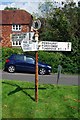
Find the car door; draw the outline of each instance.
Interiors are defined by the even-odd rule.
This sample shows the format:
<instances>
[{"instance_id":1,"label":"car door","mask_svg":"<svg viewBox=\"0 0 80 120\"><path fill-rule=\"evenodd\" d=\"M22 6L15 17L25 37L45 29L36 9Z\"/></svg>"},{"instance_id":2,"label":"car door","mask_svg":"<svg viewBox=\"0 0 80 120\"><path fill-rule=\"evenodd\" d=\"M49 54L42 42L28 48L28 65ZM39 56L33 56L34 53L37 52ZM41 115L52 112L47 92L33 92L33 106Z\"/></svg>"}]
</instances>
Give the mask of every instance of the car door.
<instances>
[{"instance_id":1,"label":"car door","mask_svg":"<svg viewBox=\"0 0 80 120\"><path fill-rule=\"evenodd\" d=\"M15 59L16 70L20 71L24 71L24 65L25 67L24 60L24 56L22 55L17 55L16 54Z\"/></svg>"},{"instance_id":2,"label":"car door","mask_svg":"<svg viewBox=\"0 0 80 120\"><path fill-rule=\"evenodd\" d=\"M35 72L35 61L32 57L26 56L24 56L24 62L25 66L24 67L27 72Z\"/></svg>"}]
</instances>

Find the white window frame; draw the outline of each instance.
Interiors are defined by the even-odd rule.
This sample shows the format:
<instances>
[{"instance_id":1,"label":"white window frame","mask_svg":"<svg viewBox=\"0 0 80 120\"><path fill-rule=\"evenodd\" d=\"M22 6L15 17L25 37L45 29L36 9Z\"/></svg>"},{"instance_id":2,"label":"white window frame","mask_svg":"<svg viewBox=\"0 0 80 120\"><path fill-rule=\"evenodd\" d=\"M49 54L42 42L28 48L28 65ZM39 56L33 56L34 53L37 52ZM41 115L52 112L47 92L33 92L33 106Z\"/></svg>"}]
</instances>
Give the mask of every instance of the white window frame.
<instances>
[{"instance_id":1,"label":"white window frame","mask_svg":"<svg viewBox=\"0 0 80 120\"><path fill-rule=\"evenodd\" d=\"M12 41L12 46L21 46L20 41Z\"/></svg>"},{"instance_id":2,"label":"white window frame","mask_svg":"<svg viewBox=\"0 0 80 120\"><path fill-rule=\"evenodd\" d=\"M22 26L19 24L13 24L12 27L12 31L21 31Z\"/></svg>"}]
</instances>

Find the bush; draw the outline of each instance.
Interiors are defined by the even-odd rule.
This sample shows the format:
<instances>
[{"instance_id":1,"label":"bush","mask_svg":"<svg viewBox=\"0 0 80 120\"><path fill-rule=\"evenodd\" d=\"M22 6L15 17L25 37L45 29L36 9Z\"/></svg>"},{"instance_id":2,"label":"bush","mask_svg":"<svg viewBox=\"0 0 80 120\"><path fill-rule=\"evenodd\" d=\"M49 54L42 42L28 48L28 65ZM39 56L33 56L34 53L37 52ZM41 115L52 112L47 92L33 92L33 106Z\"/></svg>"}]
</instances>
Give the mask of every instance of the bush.
<instances>
[{"instance_id":1,"label":"bush","mask_svg":"<svg viewBox=\"0 0 80 120\"><path fill-rule=\"evenodd\" d=\"M74 63L74 59L73 59L69 57L65 57L67 56L63 55L62 62L63 63L61 63L64 69L63 68L63 72L72 73L78 73L78 68L76 60Z\"/></svg>"},{"instance_id":2,"label":"bush","mask_svg":"<svg viewBox=\"0 0 80 120\"><path fill-rule=\"evenodd\" d=\"M49 64L53 67L52 68L53 73L56 73L58 68L59 63L62 67L62 73L78 73L78 66L76 60L74 63L74 59L70 58L70 57L63 54L59 52L54 52L56 53L52 52L44 52L40 51L39 54L39 59L44 62Z\"/></svg>"},{"instance_id":3,"label":"bush","mask_svg":"<svg viewBox=\"0 0 80 120\"><path fill-rule=\"evenodd\" d=\"M39 57L39 61L44 62L51 65L52 67L52 72L55 73L57 72L58 67L59 63L62 67L62 73L78 73L78 66L76 60L75 63L73 58L70 58L70 56L67 56L60 52L51 52L39 51L38 53ZM5 60L12 54L22 54L23 52L21 48L2 48L2 66L4 66ZM23 54L26 54L31 55L35 57L35 52L26 52ZM0 57L1 59L1 55Z\"/></svg>"},{"instance_id":4,"label":"bush","mask_svg":"<svg viewBox=\"0 0 80 120\"><path fill-rule=\"evenodd\" d=\"M62 54L57 52L53 53L55 52L44 52L40 51L39 54L39 60L51 65L52 66L52 70L54 73L57 72L57 68L58 66L61 62L62 58Z\"/></svg>"}]
</instances>

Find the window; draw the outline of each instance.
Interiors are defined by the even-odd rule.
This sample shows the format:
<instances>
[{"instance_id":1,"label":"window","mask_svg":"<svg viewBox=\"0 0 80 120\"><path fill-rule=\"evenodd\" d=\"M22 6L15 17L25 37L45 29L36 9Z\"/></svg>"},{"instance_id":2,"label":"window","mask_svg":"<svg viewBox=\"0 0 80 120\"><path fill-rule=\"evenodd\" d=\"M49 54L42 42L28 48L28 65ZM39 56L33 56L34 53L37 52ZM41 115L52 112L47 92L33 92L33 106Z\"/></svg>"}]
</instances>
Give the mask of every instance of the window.
<instances>
[{"instance_id":1,"label":"window","mask_svg":"<svg viewBox=\"0 0 80 120\"><path fill-rule=\"evenodd\" d=\"M21 41L19 41L19 45L21 46Z\"/></svg>"},{"instance_id":2,"label":"window","mask_svg":"<svg viewBox=\"0 0 80 120\"><path fill-rule=\"evenodd\" d=\"M24 56L24 61L28 62L26 63L34 64L34 62L35 62L33 58L28 57Z\"/></svg>"},{"instance_id":3,"label":"window","mask_svg":"<svg viewBox=\"0 0 80 120\"><path fill-rule=\"evenodd\" d=\"M21 41L12 41L12 46L21 46Z\"/></svg>"},{"instance_id":4,"label":"window","mask_svg":"<svg viewBox=\"0 0 80 120\"><path fill-rule=\"evenodd\" d=\"M21 31L21 25L16 24L18 25L13 24L12 27L12 31Z\"/></svg>"},{"instance_id":5,"label":"window","mask_svg":"<svg viewBox=\"0 0 80 120\"><path fill-rule=\"evenodd\" d=\"M12 46L21 46L21 44L22 40L26 37L27 33L14 33L16 34L12 34Z\"/></svg>"},{"instance_id":6,"label":"window","mask_svg":"<svg viewBox=\"0 0 80 120\"><path fill-rule=\"evenodd\" d=\"M24 56L20 55L16 55L15 58L15 59L20 61L24 61Z\"/></svg>"}]
</instances>

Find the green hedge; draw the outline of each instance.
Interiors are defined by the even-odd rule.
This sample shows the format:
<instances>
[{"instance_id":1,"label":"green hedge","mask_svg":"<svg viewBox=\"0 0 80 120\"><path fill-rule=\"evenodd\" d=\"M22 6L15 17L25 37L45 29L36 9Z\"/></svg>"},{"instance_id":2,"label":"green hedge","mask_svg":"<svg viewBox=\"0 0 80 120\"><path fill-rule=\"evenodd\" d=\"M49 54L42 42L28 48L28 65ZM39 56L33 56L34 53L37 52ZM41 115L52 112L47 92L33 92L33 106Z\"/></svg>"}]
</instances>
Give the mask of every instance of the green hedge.
<instances>
[{"instance_id":1,"label":"green hedge","mask_svg":"<svg viewBox=\"0 0 80 120\"><path fill-rule=\"evenodd\" d=\"M52 70L54 74L55 72L56 74L59 63L62 67L62 73L78 73L78 69L77 62L73 62L75 61L70 58L71 57L66 56L63 54L59 52L41 52L40 50L39 54L39 58L40 60L49 64L52 66Z\"/></svg>"},{"instance_id":2,"label":"green hedge","mask_svg":"<svg viewBox=\"0 0 80 120\"><path fill-rule=\"evenodd\" d=\"M52 67L53 74L54 73L58 72L57 71L58 65L61 64L62 68L62 73L78 73L78 69L76 61L75 63L74 60L68 56L65 55L60 52L49 52L39 51L38 53L39 57L39 61L41 61L51 65ZM18 48L2 48L2 65L4 69L4 64L6 59L12 54L16 53L17 54L22 54L23 53L22 49ZM27 52L23 54L28 54L34 56L35 58L35 52Z\"/></svg>"},{"instance_id":3,"label":"green hedge","mask_svg":"<svg viewBox=\"0 0 80 120\"><path fill-rule=\"evenodd\" d=\"M61 53L54 52L56 53L52 52L44 52L40 51L39 54L39 60L49 64L52 66L52 70L54 73L57 72L57 68L60 63L61 65L62 55Z\"/></svg>"}]
</instances>

